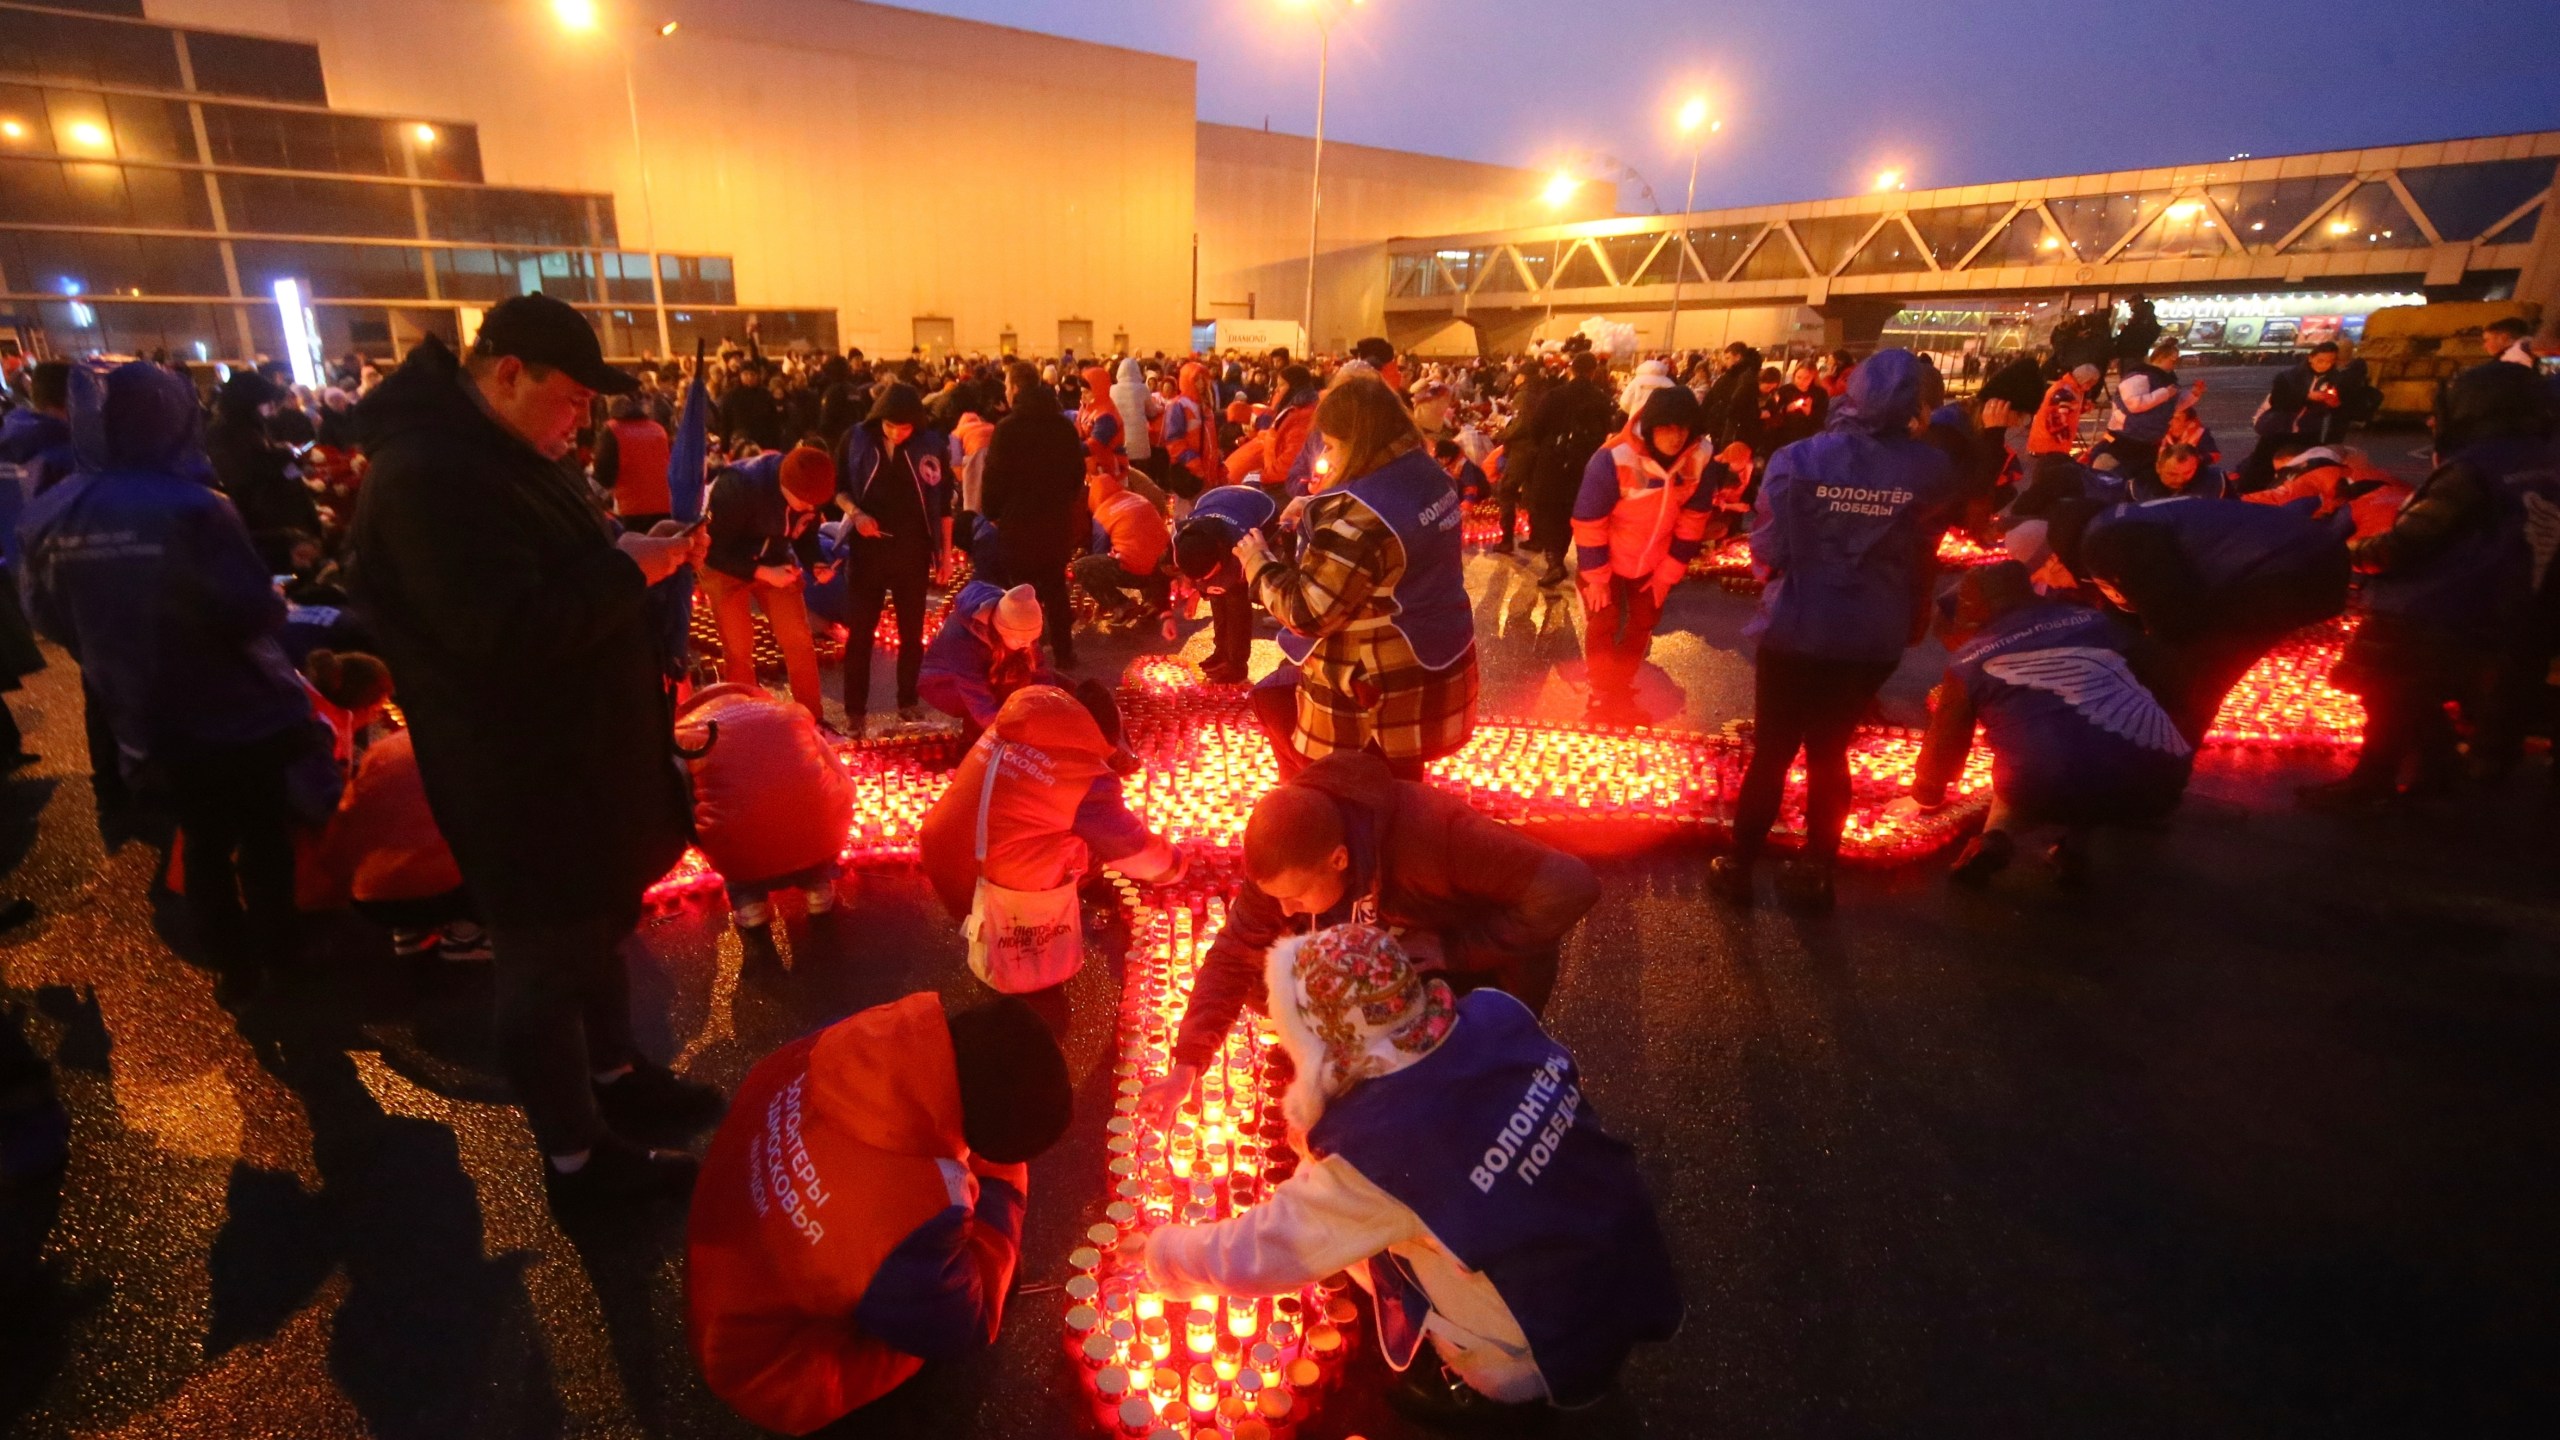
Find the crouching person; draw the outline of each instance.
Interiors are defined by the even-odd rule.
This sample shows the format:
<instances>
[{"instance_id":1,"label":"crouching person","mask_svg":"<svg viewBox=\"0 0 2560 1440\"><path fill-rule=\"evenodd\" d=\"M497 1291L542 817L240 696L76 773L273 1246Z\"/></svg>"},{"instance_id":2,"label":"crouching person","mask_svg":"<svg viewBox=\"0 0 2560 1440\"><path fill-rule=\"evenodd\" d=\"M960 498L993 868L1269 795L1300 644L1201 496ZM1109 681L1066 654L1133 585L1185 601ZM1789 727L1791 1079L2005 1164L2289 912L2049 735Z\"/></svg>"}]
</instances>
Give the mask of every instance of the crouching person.
<instances>
[{"instance_id":1,"label":"crouching person","mask_svg":"<svg viewBox=\"0 0 2560 1440\"><path fill-rule=\"evenodd\" d=\"M1417 972L1392 936L1356 923L1273 944L1263 974L1282 1041L1295 1071L1282 1105L1305 1161L1258 1206L1215 1226L1172 1226L1124 1241L1124 1257L1145 1263L1150 1285L1166 1293L1280 1294L1347 1267L1374 1293L1382 1350L1407 1379L1389 1398L1399 1411L1424 1422L1498 1421L1538 1402L1582 1406L1604 1393L1635 1344L1670 1338L1684 1308L1654 1209L1630 1147L1606 1134L1581 1091L1575 1061L1513 996L1485 988L1455 1000L1444 980ZM1414 1364L1428 1340L1438 1363Z\"/></svg>"},{"instance_id":2,"label":"crouching person","mask_svg":"<svg viewBox=\"0 0 2560 1440\"><path fill-rule=\"evenodd\" d=\"M992 723L1008 696L1029 683L1055 683L1056 677L1041 666L1038 647L1044 624L1043 607L1028 583L1005 589L974 579L955 596L946 620L925 653L919 685L921 697L937 709L961 720L964 744L973 744L978 734Z\"/></svg>"},{"instance_id":3,"label":"crouching person","mask_svg":"<svg viewBox=\"0 0 2560 1440\"><path fill-rule=\"evenodd\" d=\"M1940 631L1951 653L1945 678L1931 697L1932 721L1915 769L1913 795L1897 806L1935 809L1966 765L1978 720L1993 754L1993 798L1984 830L1965 847L1950 874L1957 883L1979 886L2009 864L2021 836L2042 825L2063 827L2049 854L2065 884L2084 878L2086 831L2098 824L2150 824L2178 805L2192 770L2194 750L2135 671L2137 636L2098 610L2037 597L2024 566L2008 561L1967 571Z\"/></svg>"},{"instance_id":4,"label":"crouching person","mask_svg":"<svg viewBox=\"0 0 2560 1440\"><path fill-rule=\"evenodd\" d=\"M833 909L836 865L850 825L855 788L841 761L806 709L780 701L759 686L724 684L700 691L678 712L675 737L692 776L697 844L725 880L734 922L743 934L767 935L774 914L768 898L776 889L799 888L811 919Z\"/></svg>"},{"instance_id":5,"label":"crouching person","mask_svg":"<svg viewBox=\"0 0 2560 1440\"><path fill-rule=\"evenodd\" d=\"M1188 517L1175 527L1173 538L1174 563L1208 601L1212 620L1213 650L1201 667L1203 677L1213 683L1234 684L1247 680L1253 632L1253 595L1234 549L1247 533L1269 533L1280 509L1259 486L1227 485L1207 490L1197 498Z\"/></svg>"},{"instance_id":6,"label":"crouching person","mask_svg":"<svg viewBox=\"0 0 2560 1440\"><path fill-rule=\"evenodd\" d=\"M982 980L1002 992L1041 995L1042 1014L1065 1025L1062 984L1080 968L1083 957L1079 888L1095 868L1106 865L1144 884L1168 883L1182 875L1184 857L1130 813L1122 798L1120 776L1136 764L1120 747L1118 714L1106 688L1088 680L1073 694L1046 684L1025 686L1011 695L919 826L920 861L941 900L970 930L969 964Z\"/></svg>"},{"instance_id":7,"label":"crouching person","mask_svg":"<svg viewBox=\"0 0 2560 1440\"><path fill-rule=\"evenodd\" d=\"M855 1014L771 1055L750 1072L709 1149L689 1215L687 1243L688 1341L711 1391L751 1423L789 1435L807 1434L879 1398L932 1362L983 1351L995 1338L1019 1255L1028 1161L1048 1149L1068 1128L1073 1092L1063 1056L1041 1021L1018 1001L1004 998L947 1017L937 996L918 994Z\"/></svg>"},{"instance_id":8,"label":"crouching person","mask_svg":"<svg viewBox=\"0 0 2560 1440\"><path fill-rule=\"evenodd\" d=\"M1423 784L1395 779L1383 759L1361 752L1336 752L1260 797L1248 821L1242 846L1246 879L1199 972L1171 1052L1172 1071L1148 1089L1141 1103L1151 1115L1166 1115L1182 1101L1246 1004L1261 1006L1262 957L1281 937L1358 920L1387 927L1422 969L1440 971L1461 993L1478 986L1501 989L1539 1014L1555 986L1563 940L1597 901L1598 883L1588 864Z\"/></svg>"}]
</instances>

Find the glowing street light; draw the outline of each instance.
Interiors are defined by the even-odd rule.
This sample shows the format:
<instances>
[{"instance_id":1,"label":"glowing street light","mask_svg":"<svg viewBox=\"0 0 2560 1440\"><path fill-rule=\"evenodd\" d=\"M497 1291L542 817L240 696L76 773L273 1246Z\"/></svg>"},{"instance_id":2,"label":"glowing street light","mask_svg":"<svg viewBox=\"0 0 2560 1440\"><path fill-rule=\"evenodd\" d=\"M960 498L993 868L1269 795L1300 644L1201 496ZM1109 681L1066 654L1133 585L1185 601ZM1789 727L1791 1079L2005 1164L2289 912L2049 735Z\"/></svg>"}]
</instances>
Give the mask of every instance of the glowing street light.
<instances>
[{"instance_id":1,"label":"glowing street light","mask_svg":"<svg viewBox=\"0 0 2560 1440\"><path fill-rule=\"evenodd\" d=\"M1550 177L1542 191L1542 199L1551 209L1560 209L1571 200L1580 188L1581 182L1570 173L1559 171Z\"/></svg>"},{"instance_id":2,"label":"glowing street light","mask_svg":"<svg viewBox=\"0 0 2560 1440\"><path fill-rule=\"evenodd\" d=\"M1887 169L1878 174L1873 188L1879 192L1890 191L1907 188L1905 173L1898 169Z\"/></svg>"},{"instance_id":3,"label":"glowing street light","mask_svg":"<svg viewBox=\"0 0 2560 1440\"><path fill-rule=\"evenodd\" d=\"M1365 0L1284 0L1290 7L1308 10L1315 20L1320 36L1318 90L1313 143L1308 249L1302 318L1302 346L1311 353L1315 347L1315 320L1313 302L1316 275L1321 201L1321 170L1323 150L1325 106L1329 71L1330 24L1334 17L1329 7L1336 2L1356 7Z\"/></svg>"},{"instance_id":4,"label":"glowing street light","mask_svg":"<svg viewBox=\"0 0 2560 1440\"><path fill-rule=\"evenodd\" d=\"M414 126L412 132L414 142L421 147L432 147L438 139L437 131L430 125L421 123Z\"/></svg>"},{"instance_id":5,"label":"glowing street light","mask_svg":"<svg viewBox=\"0 0 2560 1440\"><path fill-rule=\"evenodd\" d=\"M0 138L15 141L23 139L26 134L26 128L20 121L12 120L0 121Z\"/></svg>"},{"instance_id":6,"label":"glowing street light","mask_svg":"<svg viewBox=\"0 0 2560 1440\"><path fill-rule=\"evenodd\" d=\"M657 244L653 180L641 131L631 50L627 44L616 45L625 84L627 112L636 161L639 166L646 228L646 249L653 308L661 353L673 353ZM563 28L575 32L592 32L601 29L601 17L597 0L551 0L552 13ZM680 25L672 18L653 28L659 38L673 37Z\"/></svg>"},{"instance_id":7,"label":"glowing street light","mask_svg":"<svg viewBox=\"0 0 2560 1440\"><path fill-rule=\"evenodd\" d=\"M111 147L111 138L104 126L88 121L79 121L68 126L68 135L73 143L86 149L103 150Z\"/></svg>"}]
</instances>

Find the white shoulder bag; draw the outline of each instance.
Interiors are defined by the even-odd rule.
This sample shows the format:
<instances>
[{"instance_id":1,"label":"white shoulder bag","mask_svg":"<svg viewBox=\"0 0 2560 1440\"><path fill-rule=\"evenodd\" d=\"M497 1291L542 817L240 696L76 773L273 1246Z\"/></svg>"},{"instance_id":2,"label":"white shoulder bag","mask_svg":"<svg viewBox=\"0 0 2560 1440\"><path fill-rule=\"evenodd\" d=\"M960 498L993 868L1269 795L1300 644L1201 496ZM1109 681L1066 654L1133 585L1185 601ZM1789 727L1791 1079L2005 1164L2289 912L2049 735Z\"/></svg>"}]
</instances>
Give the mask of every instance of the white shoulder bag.
<instances>
[{"instance_id":1,"label":"white shoulder bag","mask_svg":"<svg viewBox=\"0 0 2560 1440\"><path fill-rule=\"evenodd\" d=\"M985 878L991 805L1007 745L994 742L984 769L976 822L975 856L979 869L970 914L964 925L969 968L999 993L1024 994L1064 983L1080 969L1083 958L1078 878L1045 890L1018 890L996 885Z\"/></svg>"}]
</instances>

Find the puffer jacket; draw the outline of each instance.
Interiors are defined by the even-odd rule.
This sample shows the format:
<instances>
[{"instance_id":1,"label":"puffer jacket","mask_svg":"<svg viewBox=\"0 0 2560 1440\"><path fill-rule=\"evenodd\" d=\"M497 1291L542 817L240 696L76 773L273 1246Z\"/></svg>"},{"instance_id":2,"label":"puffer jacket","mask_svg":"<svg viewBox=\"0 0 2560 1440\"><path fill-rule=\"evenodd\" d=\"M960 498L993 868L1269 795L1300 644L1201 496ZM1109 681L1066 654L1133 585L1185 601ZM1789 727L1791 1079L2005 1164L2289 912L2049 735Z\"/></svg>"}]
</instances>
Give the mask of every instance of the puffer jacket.
<instances>
[{"instance_id":1,"label":"puffer jacket","mask_svg":"<svg viewBox=\"0 0 2560 1440\"><path fill-rule=\"evenodd\" d=\"M925 992L857 1013L768 1056L742 1082L703 1162L688 1219L686 1293L689 1345L709 1388L746 1420L789 1435L807 1434L878 1398L913 1376L927 1360L959 1359L992 1345L1018 1259L1028 1169L984 1161L965 1144L954 1050L939 999Z\"/></svg>"},{"instance_id":2,"label":"puffer jacket","mask_svg":"<svg viewBox=\"0 0 2560 1440\"><path fill-rule=\"evenodd\" d=\"M1152 456L1150 415L1160 404L1148 389L1140 362L1135 357L1122 359L1118 367L1116 381L1109 389L1110 402L1119 415L1122 431L1126 438L1125 455L1131 461L1146 461Z\"/></svg>"},{"instance_id":3,"label":"puffer jacket","mask_svg":"<svg viewBox=\"0 0 2560 1440\"><path fill-rule=\"evenodd\" d=\"M733 882L756 885L825 865L839 856L850 824L854 799L853 781L807 711L755 687L725 683L696 692L677 715L677 739L690 759L698 844L721 876Z\"/></svg>"}]
</instances>

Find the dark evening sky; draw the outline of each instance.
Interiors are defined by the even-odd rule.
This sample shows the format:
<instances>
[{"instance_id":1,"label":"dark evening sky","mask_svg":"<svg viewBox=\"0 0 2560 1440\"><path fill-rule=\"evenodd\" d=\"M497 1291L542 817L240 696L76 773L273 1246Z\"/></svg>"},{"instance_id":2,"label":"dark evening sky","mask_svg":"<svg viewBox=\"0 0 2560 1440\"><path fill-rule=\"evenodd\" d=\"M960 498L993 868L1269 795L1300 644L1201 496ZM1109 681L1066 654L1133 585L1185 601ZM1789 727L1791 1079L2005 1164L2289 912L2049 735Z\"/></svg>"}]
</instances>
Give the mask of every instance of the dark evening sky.
<instances>
[{"instance_id":1,"label":"dark evening sky","mask_svg":"<svg viewBox=\"0 0 2560 1440\"><path fill-rule=\"evenodd\" d=\"M1366 0L1315 0L1335 14L1328 138L1546 168L1571 155L1613 154L1649 178L1665 209L1679 208L1689 156L1671 121L1682 97L1705 90L1723 122L1699 169L1699 206L1815 198L1868 189L1887 167L1906 172L1913 188L2560 127L2560 91L2546 71L2560 44L2560 4L2552 0L2127 0L2102 7L1990 0L1941 7L1886 0L1741 5L1663 0ZM914 0L914 7L1195 59L1202 119L1308 133L1314 114L1316 34L1304 0ZM1631 183L1621 204L1647 208Z\"/></svg>"}]
</instances>

